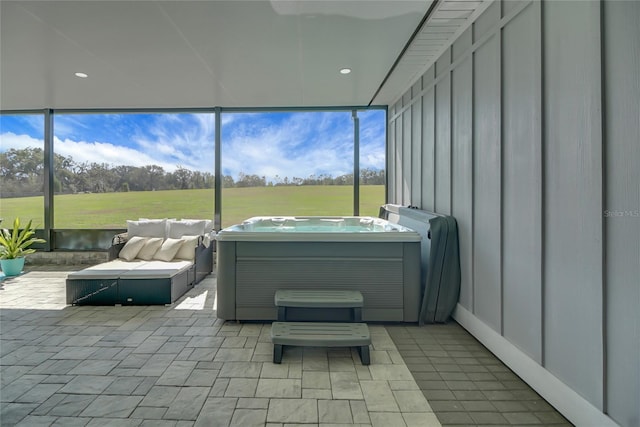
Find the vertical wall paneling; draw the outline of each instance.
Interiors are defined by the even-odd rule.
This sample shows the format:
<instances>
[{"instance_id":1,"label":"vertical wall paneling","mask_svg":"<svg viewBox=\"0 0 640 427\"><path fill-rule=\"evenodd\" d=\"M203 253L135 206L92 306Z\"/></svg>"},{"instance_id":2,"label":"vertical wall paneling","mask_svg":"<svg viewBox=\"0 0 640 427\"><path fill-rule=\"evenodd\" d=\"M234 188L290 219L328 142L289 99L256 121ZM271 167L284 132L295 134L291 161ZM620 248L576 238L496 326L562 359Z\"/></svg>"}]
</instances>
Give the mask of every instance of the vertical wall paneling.
<instances>
[{"instance_id":1,"label":"vertical wall paneling","mask_svg":"<svg viewBox=\"0 0 640 427\"><path fill-rule=\"evenodd\" d=\"M577 425L638 427L640 423L640 311L640 142L640 1L494 1L473 24L473 33L464 32L422 77L421 86L408 87L389 121L389 166L391 201L403 203L403 180L409 179L409 203L419 195L421 208L452 215L458 219L463 280L456 319ZM411 155L409 164L403 154L419 154L420 162Z\"/></svg>"},{"instance_id":2,"label":"vertical wall paneling","mask_svg":"<svg viewBox=\"0 0 640 427\"><path fill-rule=\"evenodd\" d=\"M425 89L431 86L435 78L435 65L432 65L425 73L422 77L422 87Z\"/></svg>"},{"instance_id":3,"label":"vertical wall paneling","mask_svg":"<svg viewBox=\"0 0 640 427\"><path fill-rule=\"evenodd\" d=\"M501 6L500 1L494 1L478 19L474 22L473 27L473 37L474 41L477 41L489 31L494 29L495 25L500 21L501 15ZM511 0L507 1L511 3Z\"/></svg>"},{"instance_id":4,"label":"vertical wall paneling","mask_svg":"<svg viewBox=\"0 0 640 427\"><path fill-rule=\"evenodd\" d=\"M544 210L544 359L546 368L599 409L603 408L603 348L602 237L602 155L600 41L600 2L571 2L551 1L543 4L544 76Z\"/></svg>"},{"instance_id":5,"label":"vertical wall paneling","mask_svg":"<svg viewBox=\"0 0 640 427\"><path fill-rule=\"evenodd\" d=\"M434 98L435 89L432 88L426 92L422 98L422 158L421 167L422 171L421 196L421 203L420 207L424 210L435 211L435 188L436 184L435 163L435 96Z\"/></svg>"},{"instance_id":6,"label":"vertical wall paneling","mask_svg":"<svg viewBox=\"0 0 640 427\"><path fill-rule=\"evenodd\" d=\"M412 130L411 132L412 124L411 119L413 106L409 106L403 113L401 122L403 131L402 146L402 195L403 204L407 205L411 204L411 197L412 167Z\"/></svg>"},{"instance_id":7,"label":"vertical wall paneling","mask_svg":"<svg viewBox=\"0 0 640 427\"><path fill-rule=\"evenodd\" d=\"M411 111L411 171L410 202L412 206L421 206L422 204L421 198L422 192L422 166L421 168L422 157L422 101L420 96L418 99L412 106Z\"/></svg>"},{"instance_id":8,"label":"vertical wall paneling","mask_svg":"<svg viewBox=\"0 0 640 427\"><path fill-rule=\"evenodd\" d=\"M421 77L416 80L416 82L412 85L411 90L411 99L414 100L419 96L422 89L422 77Z\"/></svg>"},{"instance_id":9,"label":"vertical wall paneling","mask_svg":"<svg viewBox=\"0 0 640 427\"><path fill-rule=\"evenodd\" d=\"M412 98L412 93L410 89L403 94L402 99L402 105L403 107L407 107L410 103Z\"/></svg>"},{"instance_id":10,"label":"vertical wall paneling","mask_svg":"<svg viewBox=\"0 0 640 427\"><path fill-rule=\"evenodd\" d=\"M387 132L388 136L387 157L387 162L388 166L387 173L387 201L391 203L397 203L397 198L395 189L396 187L396 173L397 165L395 155L396 148L395 129L396 120L394 120L389 122Z\"/></svg>"},{"instance_id":11,"label":"vertical wall paneling","mask_svg":"<svg viewBox=\"0 0 640 427\"><path fill-rule=\"evenodd\" d=\"M436 86L435 101L435 126L436 130L435 171L436 175L435 184L435 211L444 214L451 214L451 177L450 173L451 167L451 91L450 93L451 78L448 74L438 82Z\"/></svg>"},{"instance_id":12,"label":"vertical wall paneling","mask_svg":"<svg viewBox=\"0 0 640 427\"><path fill-rule=\"evenodd\" d=\"M453 63L460 58L464 54L468 51L472 44L472 26L470 26L458 37L452 46L452 50L451 55Z\"/></svg>"},{"instance_id":13,"label":"vertical wall paneling","mask_svg":"<svg viewBox=\"0 0 640 427\"><path fill-rule=\"evenodd\" d=\"M452 160L451 205L452 215L457 219L460 254L461 278L460 303L464 306L473 308L473 279L472 275L473 263L473 255L472 251L473 239L472 204L473 194L472 125L472 58L468 56L452 70L452 136L451 140Z\"/></svg>"},{"instance_id":14,"label":"vertical wall paneling","mask_svg":"<svg viewBox=\"0 0 640 427\"><path fill-rule=\"evenodd\" d=\"M398 132L399 122L398 117L402 109L402 100L399 100L395 105L388 131L390 138L389 158L391 166L388 172L389 188L389 201L392 203L401 203L401 192L397 192L401 182L399 179L401 172L402 163L398 157L398 145L401 144L401 140L398 140Z\"/></svg>"},{"instance_id":15,"label":"vertical wall paneling","mask_svg":"<svg viewBox=\"0 0 640 427\"><path fill-rule=\"evenodd\" d=\"M502 0L501 4L502 8L502 17L504 17L508 15L512 10L516 9L526 3L531 3L531 0Z\"/></svg>"},{"instance_id":16,"label":"vertical wall paneling","mask_svg":"<svg viewBox=\"0 0 640 427\"><path fill-rule=\"evenodd\" d=\"M473 89L474 87L473 106L474 117L473 125L473 253L474 313L496 331L502 331L501 261L501 158L500 135L500 40L498 32L476 50L474 56Z\"/></svg>"},{"instance_id":17,"label":"vertical wall paneling","mask_svg":"<svg viewBox=\"0 0 640 427\"><path fill-rule=\"evenodd\" d=\"M539 56L541 47L539 34L540 8L531 4L502 29L502 127L503 167L502 220L503 330L504 336L514 343L536 361L542 364L542 331L541 216L541 187L540 94L541 86Z\"/></svg>"},{"instance_id":18,"label":"vertical wall paneling","mask_svg":"<svg viewBox=\"0 0 640 427\"><path fill-rule=\"evenodd\" d=\"M604 216L606 235L606 283L607 407L609 415L622 426L639 426L640 422L640 366L638 360L640 349L640 143L638 139L640 134L640 2L605 1L604 5L605 121L606 194Z\"/></svg>"},{"instance_id":19,"label":"vertical wall paneling","mask_svg":"<svg viewBox=\"0 0 640 427\"><path fill-rule=\"evenodd\" d=\"M443 73L448 72L449 67L451 63L451 48L448 48L438 59L435 64L435 76L438 77L442 75Z\"/></svg>"},{"instance_id":20,"label":"vertical wall paneling","mask_svg":"<svg viewBox=\"0 0 640 427\"><path fill-rule=\"evenodd\" d=\"M422 89L422 76L411 86L412 102L410 111L411 115L409 119L410 132L411 155L410 159L411 167L411 179L409 187L409 200L408 204L415 206L420 206L421 190L421 167L420 163L422 158L421 151L421 122L420 118L422 106L420 96Z\"/></svg>"},{"instance_id":21,"label":"vertical wall paneling","mask_svg":"<svg viewBox=\"0 0 640 427\"><path fill-rule=\"evenodd\" d=\"M403 145L403 125L402 114L400 114L395 121L395 160L397 167L395 173L395 203L403 204L404 177L403 164L404 166L403 157L404 148Z\"/></svg>"}]
</instances>

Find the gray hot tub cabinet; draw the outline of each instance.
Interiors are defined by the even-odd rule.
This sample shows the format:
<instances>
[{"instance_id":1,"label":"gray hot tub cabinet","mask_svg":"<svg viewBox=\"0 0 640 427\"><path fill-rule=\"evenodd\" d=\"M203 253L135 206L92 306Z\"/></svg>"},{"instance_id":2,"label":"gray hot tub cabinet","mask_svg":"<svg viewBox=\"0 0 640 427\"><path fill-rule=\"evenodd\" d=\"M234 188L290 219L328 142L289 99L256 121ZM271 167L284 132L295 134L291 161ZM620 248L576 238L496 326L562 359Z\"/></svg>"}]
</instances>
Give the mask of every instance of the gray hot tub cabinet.
<instances>
[{"instance_id":1,"label":"gray hot tub cabinet","mask_svg":"<svg viewBox=\"0 0 640 427\"><path fill-rule=\"evenodd\" d=\"M277 289L344 289L360 291L364 298L363 321L391 321L414 322L418 321L421 299L420 279L421 275L421 250L420 241L349 242L345 241L242 241L221 239L217 243L217 317L227 320L277 320L277 310L274 304L274 295ZM329 312L325 314L333 320L342 320L339 313Z\"/></svg>"}]
</instances>

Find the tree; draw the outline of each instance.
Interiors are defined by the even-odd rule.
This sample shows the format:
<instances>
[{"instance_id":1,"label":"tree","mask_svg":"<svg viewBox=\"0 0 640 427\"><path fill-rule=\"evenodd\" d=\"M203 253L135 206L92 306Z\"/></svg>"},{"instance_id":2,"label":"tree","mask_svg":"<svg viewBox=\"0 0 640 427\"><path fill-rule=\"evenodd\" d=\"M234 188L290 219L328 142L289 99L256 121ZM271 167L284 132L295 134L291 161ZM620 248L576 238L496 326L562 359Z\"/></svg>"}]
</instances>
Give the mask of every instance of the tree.
<instances>
[{"instance_id":1,"label":"tree","mask_svg":"<svg viewBox=\"0 0 640 427\"><path fill-rule=\"evenodd\" d=\"M173 173L166 172L161 166L151 164L140 167L125 165L114 166L104 163L78 163L71 157L66 157L54 153L54 190L56 194L64 194L82 192L150 191L154 190L214 188L214 175L207 172L193 171L179 165ZM0 154L0 178L2 185L0 192L1 197L21 197L44 194L44 151L40 148L31 147L23 149L12 149ZM261 187L269 185L353 185L353 174L347 174L335 177L326 173L312 174L306 178L281 176L277 175L268 182L266 177L240 172L236 181L230 174L221 176L223 188L240 187ZM385 185L385 171L365 168L360 170L360 185Z\"/></svg>"},{"instance_id":2,"label":"tree","mask_svg":"<svg viewBox=\"0 0 640 427\"><path fill-rule=\"evenodd\" d=\"M33 147L20 150L18 149L12 149L0 154L0 178L2 181L2 187L1 189L3 197L11 197L41 194L42 188L44 168L44 154L42 149Z\"/></svg>"},{"instance_id":3,"label":"tree","mask_svg":"<svg viewBox=\"0 0 640 427\"><path fill-rule=\"evenodd\" d=\"M235 182L232 176L228 175L222 175L222 187L225 188L230 188L235 187Z\"/></svg>"},{"instance_id":4,"label":"tree","mask_svg":"<svg viewBox=\"0 0 640 427\"><path fill-rule=\"evenodd\" d=\"M254 174L248 175L240 172L238 176L238 180L236 182L236 187L255 187L266 186L266 177L264 176L260 177L260 176Z\"/></svg>"},{"instance_id":5,"label":"tree","mask_svg":"<svg viewBox=\"0 0 640 427\"><path fill-rule=\"evenodd\" d=\"M191 188L191 183L192 173L191 171L180 166L176 170L172 175L174 180L177 184L177 188L182 189L187 189Z\"/></svg>"}]
</instances>

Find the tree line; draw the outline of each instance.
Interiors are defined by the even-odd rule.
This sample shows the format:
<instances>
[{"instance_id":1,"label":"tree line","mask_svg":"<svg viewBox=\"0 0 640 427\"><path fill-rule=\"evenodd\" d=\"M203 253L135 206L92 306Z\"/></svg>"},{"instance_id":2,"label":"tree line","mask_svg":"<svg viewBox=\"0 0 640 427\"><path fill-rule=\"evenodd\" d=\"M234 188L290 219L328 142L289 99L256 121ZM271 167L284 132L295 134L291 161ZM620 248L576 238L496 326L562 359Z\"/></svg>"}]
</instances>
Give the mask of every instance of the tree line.
<instances>
[{"instance_id":1,"label":"tree line","mask_svg":"<svg viewBox=\"0 0 640 427\"><path fill-rule=\"evenodd\" d=\"M214 187L214 175L207 172L194 171L179 166L172 173L157 165L148 165L140 167L123 165L115 166L104 163L88 162L77 162L71 156L67 157L54 153L54 190L56 194L95 193L186 189L208 189ZM35 196L43 194L44 170L44 151L40 148L27 148L23 149L10 149L0 154L0 194L2 198ZM240 172L236 179L228 175L222 175L222 184L224 188L240 187L319 185L353 185L353 174L347 174L335 177L326 174L314 175L305 178L276 176L272 178ZM360 170L360 185L383 185L385 181L384 170L364 169Z\"/></svg>"}]
</instances>

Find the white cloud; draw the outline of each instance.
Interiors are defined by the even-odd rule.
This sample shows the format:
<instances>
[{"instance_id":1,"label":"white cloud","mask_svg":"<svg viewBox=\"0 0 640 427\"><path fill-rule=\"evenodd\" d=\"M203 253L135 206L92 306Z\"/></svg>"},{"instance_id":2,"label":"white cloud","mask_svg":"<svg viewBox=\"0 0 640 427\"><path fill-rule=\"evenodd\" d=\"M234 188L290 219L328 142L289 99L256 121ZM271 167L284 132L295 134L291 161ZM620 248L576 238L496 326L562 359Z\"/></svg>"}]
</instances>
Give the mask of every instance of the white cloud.
<instances>
[{"instance_id":1,"label":"white cloud","mask_svg":"<svg viewBox=\"0 0 640 427\"><path fill-rule=\"evenodd\" d=\"M273 181L276 177L305 178L311 175L329 174L333 177L353 172L353 129L350 113L327 113L317 112L285 114L275 116L268 113L227 113L222 115L223 122L222 159L223 174L237 178L240 172L264 176ZM213 173L214 157L215 122L213 114L176 115L172 114L161 114L149 123L145 123L143 131L131 129L131 137L129 147L106 141L88 141L73 137L73 126L85 126L67 119L64 124L64 132L57 132L63 127L56 122L56 135L65 134L70 136L54 139L55 154L73 158L76 163L104 163L114 166L120 165L143 166L154 164L160 166L169 172L174 171L178 166ZM361 125L360 168L383 169L385 165L384 120L368 121L362 120ZM43 140L24 135L18 135L8 132L0 135L0 151L12 148L43 147Z\"/></svg>"},{"instance_id":2,"label":"white cloud","mask_svg":"<svg viewBox=\"0 0 640 427\"><path fill-rule=\"evenodd\" d=\"M148 153L153 153L157 161L173 165L167 170L173 170L178 166L213 173L214 163L214 151L215 127L214 116L210 114L196 114L187 116L174 114L163 114L157 116L156 120L150 126L145 134L140 134L133 138L136 145L140 147L141 151Z\"/></svg>"},{"instance_id":3,"label":"white cloud","mask_svg":"<svg viewBox=\"0 0 640 427\"><path fill-rule=\"evenodd\" d=\"M372 120L367 114L360 123L361 127L360 132L360 156L361 154L360 165L361 169L365 168L376 169L384 169L386 156L385 151L385 130L384 115L378 114L381 120Z\"/></svg>"},{"instance_id":4,"label":"white cloud","mask_svg":"<svg viewBox=\"0 0 640 427\"><path fill-rule=\"evenodd\" d=\"M240 173L263 175L269 179L277 175L282 178L285 176L306 178L311 175L328 174L334 176L351 173L353 169L353 130L350 117L326 113L316 113L312 117L305 113L293 114L282 123L277 125L261 120L257 115L248 120L244 115L241 119L236 118L233 130L223 140L223 164L224 174L236 177ZM384 169L385 165L384 120L361 123L360 168Z\"/></svg>"},{"instance_id":5,"label":"white cloud","mask_svg":"<svg viewBox=\"0 0 640 427\"><path fill-rule=\"evenodd\" d=\"M351 173L353 169L353 130L351 126L344 126L344 118L330 113L315 113L311 122L308 113L291 114L281 123L275 124L256 119L255 124L248 120L234 128L230 137L223 139L223 173L237 177L240 172L262 176L272 179L277 175L281 178L286 176L290 178L295 177L305 178L311 175L327 174L335 176Z\"/></svg>"},{"instance_id":6,"label":"white cloud","mask_svg":"<svg viewBox=\"0 0 640 427\"><path fill-rule=\"evenodd\" d=\"M34 138L27 135L17 135L11 132L7 132L0 135L0 151L6 151L10 149L40 148L44 148L44 141L41 139Z\"/></svg>"},{"instance_id":7,"label":"white cloud","mask_svg":"<svg viewBox=\"0 0 640 427\"><path fill-rule=\"evenodd\" d=\"M137 166L139 167L154 164L161 166L168 171L173 171L176 167L174 164L166 163L155 158L146 153L133 149L127 147L117 146L110 143L97 142L75 141L69 139L61 140L56 137L54 140L55 153L67 157L71 157L75 162L80 163L86 162L91 163L105 163L113 166L124 165Z\"/></svg>"},{"instance_id":8,"label":"white cloud","mask_svg":"<svg viewBox=\"0 0 640 427\"><path fill-rule=\"evenodd\" d=\"M172 171L176 169L176 165L171 163L164 162L145 153L138 150L102 142L97 142L75 141L68 139L62 140L56 137L54 139L54 149L56 154L66 157L71 157L76 163L105 163L114 166L122 165L141 166L153 164L161 166L168 171ZM44 148L44 140L33 138L27 135L18 135L8 132L0 135L0 150L5 151L11 149L40 148Z\"/></svg>"}]
</instances>

